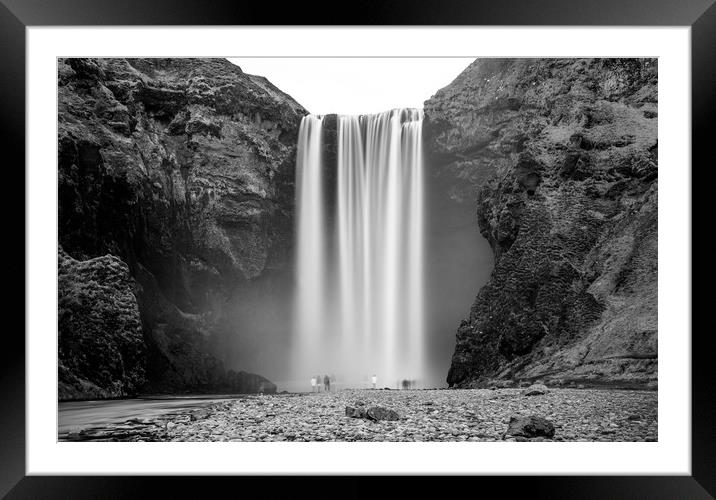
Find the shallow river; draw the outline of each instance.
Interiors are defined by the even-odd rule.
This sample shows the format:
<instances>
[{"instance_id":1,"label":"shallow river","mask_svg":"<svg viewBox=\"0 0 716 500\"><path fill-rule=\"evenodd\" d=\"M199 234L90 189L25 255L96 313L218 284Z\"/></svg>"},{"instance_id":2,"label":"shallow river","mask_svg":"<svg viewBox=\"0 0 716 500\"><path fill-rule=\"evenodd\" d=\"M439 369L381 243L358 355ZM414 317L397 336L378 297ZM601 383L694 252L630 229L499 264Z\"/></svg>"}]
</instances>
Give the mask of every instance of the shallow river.
<instances>
[{"instance_id":1,"label":"shallow river","mask_svg":"<svg viewBox=\"0 0 716 500\"><path fill-rule=\"evenodd\" d=\"M121 424L131 419L152 420L163 415L201 408L218 401L241 399L247 397L240 395L200 395L194 396L151 397L131 399L59 402L58 409L58 434L60 438L65 437L67 433L84 429L110 426L116 424Z\"/></svg>"}]
</instances>

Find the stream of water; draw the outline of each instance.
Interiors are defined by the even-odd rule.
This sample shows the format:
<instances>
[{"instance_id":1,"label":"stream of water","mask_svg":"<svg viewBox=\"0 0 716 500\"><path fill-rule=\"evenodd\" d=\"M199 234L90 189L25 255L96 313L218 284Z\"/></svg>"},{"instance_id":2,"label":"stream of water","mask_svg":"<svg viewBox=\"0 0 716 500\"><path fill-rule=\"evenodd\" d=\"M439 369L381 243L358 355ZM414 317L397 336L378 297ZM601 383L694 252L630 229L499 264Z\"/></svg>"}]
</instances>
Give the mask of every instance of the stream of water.
<instances>
[{"instance_id":1,"label":"stream of water","mask_svg":"<svg viewBox=\"0 0 716 500\"><path fill-rule=\"evenodd\" d=\"M58 435L62 436L68 433L82 429L103 427L110 428L132 419L143 420L151 420L170 413L183 412L206 407L212 403L224 400L239 399L247 396L217 395L202 395L198 396L178 396L107 400L79 401L58 402Z\"/></svg>"}]
</instances>

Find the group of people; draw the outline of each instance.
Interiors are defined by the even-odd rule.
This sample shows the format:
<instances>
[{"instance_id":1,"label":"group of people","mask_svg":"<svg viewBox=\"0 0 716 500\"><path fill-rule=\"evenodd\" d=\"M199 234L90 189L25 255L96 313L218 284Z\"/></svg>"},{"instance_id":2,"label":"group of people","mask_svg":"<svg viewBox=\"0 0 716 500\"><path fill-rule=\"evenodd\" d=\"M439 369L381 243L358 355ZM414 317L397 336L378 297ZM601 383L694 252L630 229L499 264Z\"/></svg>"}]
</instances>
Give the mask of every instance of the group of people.
<instances>
[{"instance_id":1,"label":"group of people","mask_svg":"<svg viewBox=\"0 0 716 500\"><path fill-rule=\"evenodd\" d=\"M330 391L330 386L331 382L335 381L335 376L333 375L330 376L326 375L322 376L318 375L311 378L312 392L320 392L322 389L326 391Z\"/></svg>"},{"instance_id":2,"label":"group of people","mask_svg":"<svg viewBox=\"0 0 716 500\"><path fill-rule=\"evenodd\" d=\"M320 375L315 375L310 380L312 392L320 392L323 390L330 392L331 388L331 383L335 381L335 375L324 375L323 377ZM371 381L373 389L377 389L377 377L374 373L371 378Z\"/></svg>"},{"instance_id":3,"label":"group of people","mask_svg":"<svg viewBox=\"0 0 716 500\"><path fill-rule=\"evenodd\" d=\"M417 384L416 380L410 379L404 379L401 381L401 385L403 390L407 390L417 388Z\"/></svg>"}]
</instances>

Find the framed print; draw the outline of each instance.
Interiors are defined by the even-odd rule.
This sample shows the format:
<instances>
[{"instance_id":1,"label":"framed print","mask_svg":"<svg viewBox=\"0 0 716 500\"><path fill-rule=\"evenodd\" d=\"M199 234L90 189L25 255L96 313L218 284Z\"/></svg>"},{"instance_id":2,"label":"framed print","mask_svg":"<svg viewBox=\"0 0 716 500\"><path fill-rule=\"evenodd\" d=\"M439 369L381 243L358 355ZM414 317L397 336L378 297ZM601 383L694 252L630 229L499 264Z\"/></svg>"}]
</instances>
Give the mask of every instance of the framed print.
<instances>
[{"instance_id":1,"label":"framed print","mask_svg":"<svg viewBox=\"0 0 716 500\"><path fill-rule=\"evenodd\" d=\"M64 0L50 4L5 1L2 10L4 53L3 101L7 146L25 167L25 337L5 352L1 490L9 498L94 497L111 487L118 496L133 496L142 481L163 487L167 479L126 476L219 476L229 486L255 475L329 476L462 475L483 483L512 480L539 497L559 498L711 498L715 488L708 329L693 327L692 303L708 295L692 293L692 226L710 208L695 203L691 164L706 152L714 103L713 38L716 10L711 1L636 5L503 2L499 5L377 5L340 22L309 17L295 6L283 10L221 2L210 7L193 2L116 3ZM186 497L200 494L183 479L174 483ZM350 479L358 491L371 491L367 477Z\"/></svg>"}]
</instances>

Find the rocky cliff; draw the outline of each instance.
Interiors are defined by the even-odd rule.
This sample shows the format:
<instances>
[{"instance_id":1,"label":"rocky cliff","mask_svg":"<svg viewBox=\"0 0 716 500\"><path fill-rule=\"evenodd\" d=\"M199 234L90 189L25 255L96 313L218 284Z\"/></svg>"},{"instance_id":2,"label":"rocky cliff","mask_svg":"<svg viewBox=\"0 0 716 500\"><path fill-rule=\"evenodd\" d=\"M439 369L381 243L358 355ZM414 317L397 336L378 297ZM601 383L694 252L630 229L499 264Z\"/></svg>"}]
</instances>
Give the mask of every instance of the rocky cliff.
<instances>
[{"instance_id":1,"label":"rocky cliff","mask_svg":"<svg viewBox=\"0 0 716 500\"><path fill-rule=\"evenodd\" d=\"M425 103L425 137L429 166L455 203L474 203L480 233L490 242L496 260L490 281L481 289L469 313L458 328L455 350L447 379L450 386L469 387L491 384L510 384L538 379L557 385L577 384L655 387L657 378L657 62L653 59L486 59L473 62L456 80Z\"/></svg>"},{"instance_id":2,"label":"rocky cliff","mask_svg":"<svg viewBox=\"0 0 716 500\"><path fill-rule=\"evenodd\" d=\"M305 109L262 77L248 75L224 59L62 59L58 61L58 168L60 268L78 269L60 275L60 382L69 398L126 395L140 390L158 391L275 390L275 386L259 376L226 370L217 350L217 332L230 329L224 323L231 297L242 296L254 283L286 267L292 244L293 179L297 133ZM128 358L99 376L94 368L123 350L126 342L133 346ZM102 305L85 324L78 315L95 297ZM103 269L116 286L95 279L88 269ZM144 344L136 343L139 330ZM67 318L61 317L64 302Z\"/></svg>"}]
</instances>

